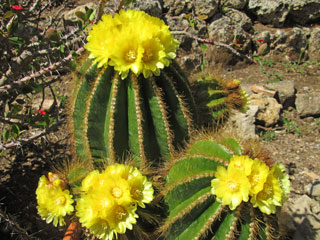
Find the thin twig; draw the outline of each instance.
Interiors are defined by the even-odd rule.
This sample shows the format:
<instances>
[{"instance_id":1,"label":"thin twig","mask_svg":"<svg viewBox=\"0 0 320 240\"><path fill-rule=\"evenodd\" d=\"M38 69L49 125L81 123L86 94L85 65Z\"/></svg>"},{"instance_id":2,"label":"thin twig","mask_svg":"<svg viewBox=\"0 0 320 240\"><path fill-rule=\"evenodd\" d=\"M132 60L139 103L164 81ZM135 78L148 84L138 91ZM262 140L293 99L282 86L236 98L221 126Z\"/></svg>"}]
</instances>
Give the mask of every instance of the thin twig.
<instances>
[{"instance_id":1,"label":"thin twig","mask_svg":"<svg viewBox=\"0 0 320 240\"><path fill-rule=\"evenodd\" d=\"M0 210L0 218L1 222L6 222L13 232L19 235L22 239L31 240L33 239L29 236L29 235L26 230L21 227L20 226L19 224L10 218L10 216L1 209Z\"/></svg>"},{"instance_id":2,"label":"thin twig","mask_svg":"<svg viewBox=\"0 0 320 240\"><path fill-rule=\"evenodd\" d=\"M10 96L10 93L16 90L17 87L21 87L22 86L27 82L31 80L39 77L43 77L44 75L49 73L59 68L64 66L65 63L69 62L72 58L72 54L69 54L69 55L58 62L55 63L43 69L28 76L22 78L9 84L0 87L0 99L4 99ZM78 56L79 55L85 50L83 46L75 52Z\"/></svg>"},{"instance_id":3,"label":"thin twig","mask_svg":"<svg viewBox=\"0 0 320 240\"><path fill-rule=\"evenodd\" d=\"M249 62L254 63L255 63L253 59L250 57L246 55L239 52L227 44L206 39L195 36L192 34L186 31L172 31L170 32L174 35L186 35L193 39L194 39L204 44L214 45L228 49L231 52L235 55L241 58L247 59Z\"/></svg>"},{"instance_id":4,"label":"thin twig","mask_svg":"<svg viewBox=\"0 0 320 240\"><path fill-rule=\"evenodd\" d=\"M31 136L27 138L22 138L14 142L3 144L0 143L0 151L5 150L16 147L20 147L35 140L36 139L46 135L52 131L58 126L66 120L64 118L57 123L53 125L50 127L38 132Z\"/></svg>"}]
</instances>

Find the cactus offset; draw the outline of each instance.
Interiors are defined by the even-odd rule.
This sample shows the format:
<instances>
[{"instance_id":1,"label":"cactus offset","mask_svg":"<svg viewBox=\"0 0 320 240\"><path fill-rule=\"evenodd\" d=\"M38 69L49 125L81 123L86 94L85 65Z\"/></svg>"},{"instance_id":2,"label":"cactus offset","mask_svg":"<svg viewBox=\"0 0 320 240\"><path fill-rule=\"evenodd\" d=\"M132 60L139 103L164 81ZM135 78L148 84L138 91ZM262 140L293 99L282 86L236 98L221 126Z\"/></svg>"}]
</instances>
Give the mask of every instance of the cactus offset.
<instances>
[{"instance_id":1,"label":"cactus offset","mask_svg":"<svg viewBox=\"0 0 320 240\"><path fill-rule=\"evenodd\" d=\"M220 127L224 124L231 114L233 110L237 110L243 112L247 111L247 106L248 102L246 93L241 89L239 81L235 79L231 80L225 80L217 78L206 77L198 80L195 84L195 96L197 96L196 101L199 108L199 113L201 121L202 120L200 124L204 125L211 124L215 127Z\"/></svg>"},{"instance_id":2,"label":"cactus offset","mask_svg":"<svg viewBox=\"0 0 320 240\"><path fill-rule=\"evenodd\" d=\"M260 204L258 209L257 204L247 199L241 200L242 201L232 208L232 203L226 203L224 198L226 194L222 193L223 197L218 191L227 192L227 188L215 189L217 195L213 194L214 185L213 181L219 181L218 176L221 176L221 170L227 165L231 159L241 158L242 156L249 159L249 157L241 155L248 150L242 148L238 141L233 138L225 138L221 137L215 140L209 139L199 140L190 145L185 152L181 153L174 157L166 175L166 185L162 193L168 206L168 217L160 229L160 231L166 240L181 239L188 240L197 239L274 239L277 234L277 223L274 215L270 215L269 209L265 210ZM283 184L283 179L279 180L279 185L284 185L281 189L284 201L284 195L288 193L287 174ZM257 151L252 154L254 158L260 155L262 152ZM232 179L237 178L241 173L238 169ZM246 147L252 151L255 147L249 143ZM275 206L268 206L272 208L271 213L275 212ZM241 183L238 188L242 188ZM263 212L259 209L263 208Z\"/></svg>"}]
</instances>

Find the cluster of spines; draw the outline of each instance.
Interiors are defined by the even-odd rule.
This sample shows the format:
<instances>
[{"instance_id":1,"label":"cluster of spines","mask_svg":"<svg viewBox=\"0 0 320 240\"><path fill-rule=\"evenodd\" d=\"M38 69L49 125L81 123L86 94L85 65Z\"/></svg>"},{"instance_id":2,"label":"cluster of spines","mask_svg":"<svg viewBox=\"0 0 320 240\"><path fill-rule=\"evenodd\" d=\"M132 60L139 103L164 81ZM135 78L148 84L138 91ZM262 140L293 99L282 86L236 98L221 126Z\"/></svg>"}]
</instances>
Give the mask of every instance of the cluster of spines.
<instances>
[{"instance_id":1,"label":"cluster of spines","mask_svg":"<svg viewBox=\"0 0 320 240\"><path fill-rule=\"evenodd\" d=\"M200 110L201 124L206 126L208 124L218 128L222 126L233 112L233 110L237 110L242 112L246 111L247 106L248 102L246 93L241 89L239 81L234 79L230 80L215 78L206 77L208 78L199 79L194 85L194 91L196 96L197 104Z\"/></svg>"},{"instance_id":2,"label":"cluster of spines","mask_svg":"<svg viewBox=\"0 0 320 240\"><path fill-rule=\"evenodd\" d=\"M195 104L186 79L175 63L164 69L159 77L154 76L148 79L130 73L127 78L123 79L110 66L99 69L91 60L86 60L78 72L74 93L71 112L71 126L74 138L75 154L80 161L93 161L95 166L103 160L108 159L112 162L122 158L129 153L136 157L137 165L142 167L146 165L148 161L167 157L187 140L191 133L193 125L196 121Z\"/></svg>"},{"instance_id":3,"label":"cluster of spines","mask_svg":"<svg viewBox=\"0 0 320 240\"><path fill-rule=\"evenodd\" d=\"M170 164L166 178L166 186L162 193L169 208L169 215L160 230L166 239L210 239L214 236L214 240L249 239L275 239L275 220L256 209L250 204L244 202L233 211L216 200L214 195L210 193L211 187L210 182L217 167L223 165L235 154L242 154L242 149L239 143L233 138L221 138L216 141L210 140L204 140L196 141L188 147L184 153L179 154L185 157L178 157L174 156L175 160Z\"/></svg>"}]
</instances>

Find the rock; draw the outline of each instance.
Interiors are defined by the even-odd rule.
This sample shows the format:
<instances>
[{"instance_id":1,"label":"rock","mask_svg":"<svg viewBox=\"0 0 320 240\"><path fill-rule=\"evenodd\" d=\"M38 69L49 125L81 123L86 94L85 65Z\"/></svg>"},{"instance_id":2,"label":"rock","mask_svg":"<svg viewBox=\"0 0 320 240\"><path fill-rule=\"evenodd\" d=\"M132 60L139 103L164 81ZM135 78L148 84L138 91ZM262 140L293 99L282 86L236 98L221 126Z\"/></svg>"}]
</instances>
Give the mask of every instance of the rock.
<instances>
[{"instance_id":1,"label":"rock","mask_svg":"<svg viewBox=\"0 0 320 240\"><path fill-rule=\"evenodd\" d=\"M226 8L224 7L236 9L240 10L245 8L243 7L247 6L246 5L248 1L249 0L221 0L220 3L222 8Z\"/></svg>"},{"instance_id":2,"label":"rock","mask_svg":"<svg viewBox=\"0 0 320 240\"><path fill-rule=\"evenodd\" d=\"M240 11L233 9L231 9L224 14L227 16L231 19L232 24L237 26L246 31L249 31L252 27L252 22L250 18L244 13Z\"/></svg>"},{"instance_id":3,"label":"rock","mask_svg":"<svg viewBox=\"0 0 320 240\"><path fill-rule=\"evenodd\" d=\"M304 195L294 201L293 203L287 202L283 208L280 214L280 224L286 228L296 232L294 232L293 240L308 240L313 239L315 240L320 238L320 218L319 214L320 210L320 203L310 198L306 195Z\"/></svg>"},{"instance_id":4,"label":"rock","mask_svg":"<svg viewBox=\"0 0 320 240\"><path fill-rule=\"evenodd\" d=\"M311 35L309 41L309 55L310 61L320 61L320 29L319 27L312 29Z\"/></svg>"},{"instance_id":5,"label":"rock","mask_svg":"<svg viewBox=\"0 0 320 240\"><path fill-rule=\"evenodd\" d=\"M191 12L192 6L192 1L176 0L164 0L163 3L164 8L170 9L168 11L168 15L174 16L178 16L183 13L187 13Z\"/></svg>"},{"instance_id":6,"label":"rock","mask_svg":"<svg viewBox=\"0 0 320 240\"><path fill-rule=\"evenodd\" d=\"M253 105L249 105L248 108L249 108L246 113L242 113L238 111L234 112L233 113L230 117L229 122L231 126L235 127L236 131L238 135L243 137L246 139L254 139L259 137L256 134L256 130L255 121L258 110L258 106Z\"/></svg>"},{"instance_id":7,"label":"rock","mask_svg":"<svg viewBox=\"0 0 320 240\"><path fill-rule=\"evenodd\" d=\"M309 184L304 187L305 192L310 196L315 198L320 197L320 179L318 179Z\"/></svg>"},{"instance_id":8,"label":"rock","mask_svg":"<svg viewBox=\"0 0 320 240\"><path fill-rule=\"evenodd\" d=\"M280 118L280 112L282 108L282 104L281 106L274 98L264 96L262 92L258 94L252 95L248 98L252 105L257 105L259 108L256 119L257 120L261 122L267 127L275 125L279 120Z\"/></svg>"},{"instance_id":9,"label":"rock","mask_svg":"<svg viewBox=\"0 0 320 240\"><path fill-rule=\"evenodd\" d=\"M315 116L320 115L320 92L314 92L312 93L302 93L296 94L296 98L295 103L298 114L303 117L310 116Z\"/></svg>"},{"instance_id":10,"label":"rock","mask_svg":"<svg viewBox=\"0 0 320 240\"><path fill-rule=\"evenodd\" d=\"M289 108L291 105L293 108L295 99L295 94L296 90L294 85L294 81L289 80L285 80L283 81L272 83L267 84L266 87L269 89L277 91L277 95L275 96L278 98L280 105L281 103L284 110Z\"/></svg>"},{"instance_id":11,"label":"rock","mask_svg":"<svg viewBox=\"0 0 320 240\"><path fill-rule=\"evenodd\" d=\"M158 17L160 18L162 14L162 8L161 4L159 0L136 0L132 5L133 8L139 10L143 11L152 16Z\"/></svg>"},{"instance_id":12,"label":"rock","mask_svg":"<svg viewBox=\"0 0 320 240\"><path fill-rule=\"evenodd\" d=\"M75 12L80 11L85 13L86 12L85 9L86 7L90 9L90 8L92 9L96 9L97 7L97 5L95 3L91 2L88 3L77 7L76 8L69 11L64 15L64 19L68 21L75 22L78 20L79 20L77 16L76 17Z\"/></svg>"},{"instance_id":13,"label":"rock","mask_svg":"<svg viewBox=\"0 0 320 240\"><path fill-rule=\"evenodd\" d=\"M290 7L290 3L286 0L249 0L248 2L247 11L251 14L257 17L257 20L264 24L271 24L275 27L282 27L284 24L289 13Z\"/></svg>"},{"instance_id":14,"label":"rock","mask_svg":"<svg viewBox=\"0 0 320 240\"><path fill-rule=\"evenodd\" d=\"M196 0L194 1L195 7L195 12L196 16L203 15L209 16L207 17L210 18L218 11L218 1L206 0Z\"/></svg>"},{"instance_id":15,"label":"rock","mask_svg":"<svg viewBox=\"0 0 320 240\"><path fill-rule=\"evenodd\" d=\"M192 73L197 72L201 70L201 59L199 55L200 54L189 54L181 57L179 62L182 69L188 73Z\"/></svg>"},{"instance_id":16,"label":"rock","mask_svg":"<svg viewBox=\"0 0 320 240\"><path fill-rule=\"evenodd\" d=\"M291 2L291 8L289 16L290 20L297 23L304 25L307 23L318 21L320 20L320 0L296 0Z\"/></svg>"},{"instance_id":17,"label":"rock","mask_svg":"<svg viewBox=\"0 0 320 240\"><path fill-rule=\"evenodd\" d=\"M207 27L208 35L210 39L221 42L230 44L235 41L244 45L248 45L247 41L251 43L251 38L245 32L243 28L247 29L251 27L250 20L246 18L243 14L236 10L232 10L227 13L230 16L217 16Z\"/></svg>"}]
</instances>

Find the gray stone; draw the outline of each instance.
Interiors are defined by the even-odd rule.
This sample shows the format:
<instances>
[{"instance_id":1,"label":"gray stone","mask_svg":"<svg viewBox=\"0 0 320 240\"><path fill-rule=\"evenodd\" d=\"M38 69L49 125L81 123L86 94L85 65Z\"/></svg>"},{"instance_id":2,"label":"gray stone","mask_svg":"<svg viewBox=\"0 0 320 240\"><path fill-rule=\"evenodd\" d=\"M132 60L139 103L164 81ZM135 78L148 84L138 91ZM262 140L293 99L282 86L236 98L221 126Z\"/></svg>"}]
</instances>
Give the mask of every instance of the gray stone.
<instances>
[{"instance_id":1,"label":"gray stone","mask_svg":"<svg viewBox=\"0 0 320 240\"><path fill-rule=\"evenodd\" d=\"M259 108L256 119L260 121L267 127L275 125L279 120L280 118L280 112L282 108L282 105L277 102L274 98L270 97L266 97L263 93L258 93L260 94L250 95L249 99L252 105L257 105Z\"/></svg>"},{"instance_id":2,"label":"gray stone","mask_svg":"<svg viewBox=\"0 0 320 240\"><path fill-rule=\"evenodd\" d=\"M216 41L229 44L236 41L238 43L242 44L241 50L247 50L251 48L251 40L250 36L242 27L246 28L250 27L250 23L242 18L242 20L238 22L233 17L233 19L228 16L221 16L218 18L213 20L207 27L208 35L210 39L214 39ZM233 9L231 16L234 17L237 15L241 20L242 15L237 11Z\"/></svg>"},{"instance_id":3,"label":"gray stone","mask_svg":"<svg viewBox=\"0 0 320 240\"><path fill-rule=\"evenodd\" d=\"M183 13L187 13L191 12L192 8L192 1L176 0L164 0L163 3L164 8L167 8L168 10L168 15L174 16L178 16Z\"/></svg>"},{"instance_id":4,"label":"gray stone","mask_svg":"<svg viewBox=\"0 0 320 240\"><path fill-rule=\"evenodd\" d=\"M66 20L74 22L78 20L79 20L77 16L76 17L75 12L79 11L84 12L86 7L90 9L90 8L92 9L96 9L97 7L97 5L95 3L91 2L88 3L77 7L76 8L69 11L65 13L64 18Z\"/></svg>"},{"instance_id":5,"label":"gray stone","mask_svg":"<svg viewBox=\"0 0 320 240\"><path fill-rule=\"evenodd\" d=\"M320 115L320 92L314 92L312 93L302 93L296 94L296 98L295 103L298 114L303 117L310 116L315 116Z\"/></svg>"},{"instance_id":6,"label":"gray stone","mask_svg":"<svg viewBox=\"0 0 320 240\"><path fill-rule=\"evenodd\" d=\"M320 61L320 29L319 27L312 29L311 35L309 41L309 57L311 61Z\"/></svg>"},{"instance_id":7,"label":"gray stone","mask_svg":"<svg viewBox=\"0 0 320 240\"><path fill-rule=\"evenodd\" d=\"M195 0L195 13L197 16L201 15L205 15L209 17L207 18L211 18L218 10L218 1L206 0Z\"/></svg>"},{"instance_id":8,"label":"gray stone","mask_svg":"<svg viewBox=\"0 0 320 240\"><path fill-rule=\"evenodd\" d=\"M160 2L158 1L160 0L137 0L132 4L132 8L143 11L152 16L158 17L160 18L162 14L162 7Z\"/></svg>"},{"instance_id":9,"label":"gray stone","mask_svg":"<svg viewBox=\"0 0 320 240\"><path fill-rule=\"evenodd\" d=\"M280 27L284 25L285 22L290 9L290 2L286 0L249 0L247 8L249 12L257 17L257 20L264 24L271 24L276 27Z\"/></svg>"},{"instance_id":10,"label":"gray stone","mask_svg":"<svg viewBox=\"0 0 320 240\"><path fill-rule=\"evenodd\" d=\"M280 214L279 219L280 228L287 232L294 232L293 240L315 240L319 239L320 235L320 218L319 214L320 208L320 204L306 195L304 195L292 202L288 201L284 203L284 205L281 210Z\"/></svg>"},{"instance_id":11,"label":"gray stone","mask_svg":"<svg viewBox=\"0 0 320 240\"><path fill-rule=\"evenodd\" d=\"M320 197L320 179L318 179L316 180L311 183L307 185L306 185L304 189L307 194L312 197Z\"/></svg>"},{"instance_id":12,"label":"gray stone","mask_svg":"<svg viewBox=\"0 0 320 240\"><path fill-rule=\"evenodd\" d=\"M295 22L303 25L310 22L314 22L318 20L319 22L320 18L320 0L294 0L296 1L292 1L292 5L289 16L291 20Z\"/></svg>"},{"instance_id":13,"label":"gray stone","mask_svg":"<svg viewBox=\"0 0 320 240\"><path fill-rule=\"evenodd\" d=\"M230 117L229 121L230 125L234 127L236 129L236 133L240 136L241 136L245 139L255 139L259 137L256 134L256 130L255 121L258 110L258 106L253 105L249 105L248 108L249 108L246 113L244 113L237 111L233 112L233 113Z\"/></svg>"},{"instance_id":14,"label":"gray stone","mask_svg":"<svg viewBox=\"0 0 320 240\"><path fill-rule=\"evenodd\" d=\"M221 0L220 5L221 3L222 8L227 7L227 8L231 8L240 10L244 9L244 8L246 5L248 1L249 0Z\"/></svg>"},{"instance_id":15,"label":"gray stone","mask_svg":"<svg viewBox=\"0 0 320 240\"><path fill-rule=\"evenodd\" d=\"M320 210L320 204L306 195L303 195L292 203L288 202L284 206L280 215L280 224L287 227L295 231L293 238L295 240L315 240L320 238L320 218L319 214ZM292 229L292 223L295 227Z\"/></svg>"},{"instance_id":16,"label":"gray stone","mask_svg":"<svg viewBox=\"0 0 320 240\"><path fill-rule=\"evenodd\" d=\"M230 18L233 25L238 26L242 29L246 30L244 31L249 31L252 27L252 22L250 18L244 13L240 11L233 9L231 9L224 14Z\"/></svg>"},{"instance_id":17,"label":"gray stone","mask_svg":"<svg viewBox=\"0 0 320 240\"><path fill-rule=\"evenodd\" d=\"M188 73L192 73L197 72L201 70L201 59L199 54L189 54L180 58L179 62L183 70L187 72Z\"/></svg>"},{"instance_id":18,"label":"gray stone","mask_svg":"<svg viewBox=\"0 0 320 240\"><path fill-rule=\"evenodd\" d=\"M287 108L291 106L293 107L294 106L295 96L295 92L296 92L295 88L294 81L289 80L285 80L283 81L272 83L267 84L266 87L272 90L278 91L277 92L277 96L284 109L289 109Z\"/></svg>"}]
</instances>

